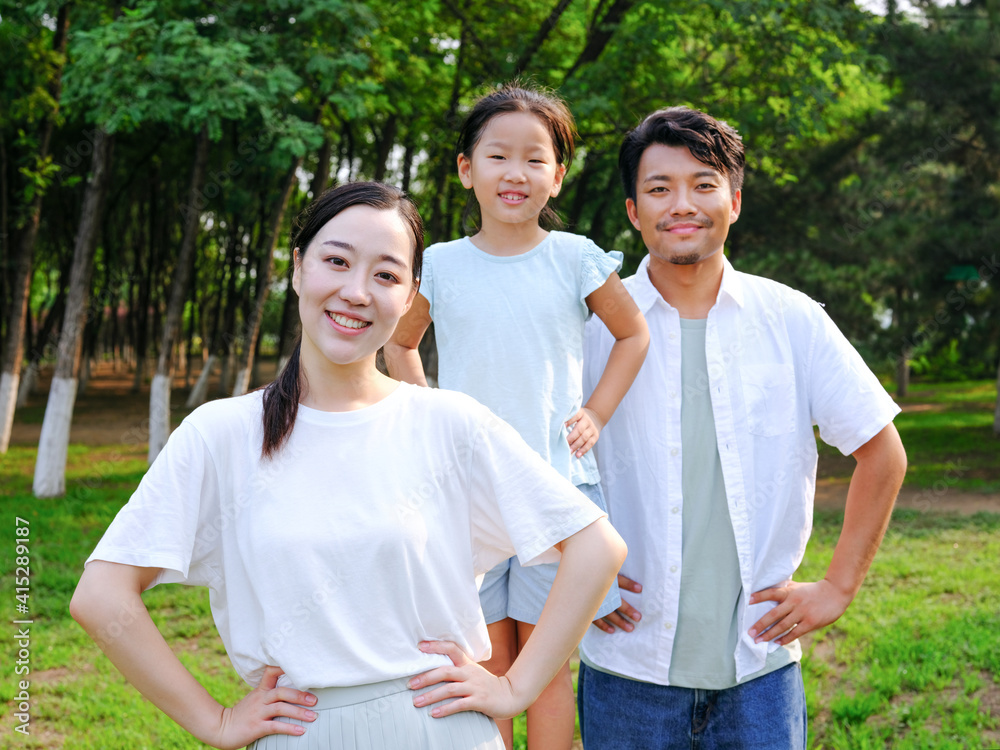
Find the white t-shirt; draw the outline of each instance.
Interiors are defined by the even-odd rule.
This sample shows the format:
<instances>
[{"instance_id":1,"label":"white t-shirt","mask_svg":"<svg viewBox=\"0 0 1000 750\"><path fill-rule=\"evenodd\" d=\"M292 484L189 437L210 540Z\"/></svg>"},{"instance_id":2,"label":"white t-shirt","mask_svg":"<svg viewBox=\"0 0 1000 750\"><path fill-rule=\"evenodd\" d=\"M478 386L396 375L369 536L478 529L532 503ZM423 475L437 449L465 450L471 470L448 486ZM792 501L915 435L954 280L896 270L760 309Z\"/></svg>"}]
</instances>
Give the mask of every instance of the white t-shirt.
<instances>
[{"instance_id":1,"label":"white t-shirt","mask_svg":"<svg viewBox=\"0 0 1000 750\"><path fill-rule=\"evenodd\" d=\"M553 545L603 516L594 504L537 456L511 428L465 395L402 384L380 403L353 412L322 412L300 405L291 437L272 461L260 460L262 392L213 402L198 408L180 425L89 558L164 570L156 581L208 586L215 623L238 674L256 686L266 665L278 665L287 673L281 682L303 689L364 684L405 676L451 662L445 657L420 653L417 643L429 639L454 640L476 661L489 657L490 645L476 590L483 573L516 552L523 563L557 560Z\"/></svg>"},{"instance_id":2,"label":"white t-shirt","mask_svg":"<svg viewBox=\"0 0 1000 750\"><path fill-rule=\"evenodd\" d=\"M432 245L424 255L420 292L429 302L439 354L439 387L468 393L514 427L530 446L574 484L595 484L600 477L591 451L580 460L571 454L567 440L569 432L564 423L582 406L583 336L590 310L584 300L621 267L622 253L606 253L586 237L563 232L550 232L543 241L529 251L515 256L495 256L478 249L468 238Z\"/></svg>"}]
</instances>

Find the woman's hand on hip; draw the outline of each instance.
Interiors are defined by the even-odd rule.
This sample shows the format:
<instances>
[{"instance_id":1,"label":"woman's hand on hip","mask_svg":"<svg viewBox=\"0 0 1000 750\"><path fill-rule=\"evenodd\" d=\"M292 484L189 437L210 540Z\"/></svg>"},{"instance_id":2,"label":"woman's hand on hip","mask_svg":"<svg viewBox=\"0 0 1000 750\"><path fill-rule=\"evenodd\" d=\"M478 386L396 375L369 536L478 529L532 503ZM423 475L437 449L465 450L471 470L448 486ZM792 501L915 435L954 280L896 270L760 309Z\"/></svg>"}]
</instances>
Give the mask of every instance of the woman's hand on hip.
<instances>
[{"instance_id":1,"label":"woman's hand on hip","mask_svg":"<svg viewBox=\"0 0 1000 750\"><path fill-rule=\"evenodd\" d=\"M526 706L515 694L513 687L507 677L494 675L473 660L452 641L426 641L419 643L421 652L446 655L452 660L452 665L436 668L416 676L407 685L414 690L434 685L438 686L415 697L413 703L419 708L446 700L451 702L431 708L431 715L439 719L463 711L478 711L494 718L510 718L522 712Z\"/></svg>"},{"instance_id":2,"label":"woman's hand on hip","mask_svg":"<svg viewBox=\"0 0 1000 750\"><path fill-rule=\"evenodd\" d=\"M304 706L315 705L316 699L314 695L289 687L277 687L277 681L284 671L275 666L267 666L258 686L233 707L222 710L217 738L210 744L224 750L242 748L260 738L271 734L302 735L307 730L300 725L276 720L276 717L286 717L312 723L318 715Z\"/></svg>"}]
</instances>

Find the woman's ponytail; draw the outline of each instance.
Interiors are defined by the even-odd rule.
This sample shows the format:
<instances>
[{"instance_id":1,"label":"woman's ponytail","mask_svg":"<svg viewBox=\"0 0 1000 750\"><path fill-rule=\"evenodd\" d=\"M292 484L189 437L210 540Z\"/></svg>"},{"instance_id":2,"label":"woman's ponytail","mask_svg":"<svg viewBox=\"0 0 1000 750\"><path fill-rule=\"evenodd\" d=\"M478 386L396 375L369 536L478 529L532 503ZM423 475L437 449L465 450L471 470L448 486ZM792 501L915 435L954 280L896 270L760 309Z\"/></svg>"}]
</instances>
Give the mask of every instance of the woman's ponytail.
<instances>
[{"instance_id":1,"label":"woman's ponytail","mask_svg":"<svg viewBox=\"0 0 1000 750\"><path fill-rule=\"evenodd\" d=\"M301 335L288 361L276 379L264 389L263 400L263 432L262 459L269 459L283 446L293 428L301 395L300 367Z\"/></svg>"}]
</instances>

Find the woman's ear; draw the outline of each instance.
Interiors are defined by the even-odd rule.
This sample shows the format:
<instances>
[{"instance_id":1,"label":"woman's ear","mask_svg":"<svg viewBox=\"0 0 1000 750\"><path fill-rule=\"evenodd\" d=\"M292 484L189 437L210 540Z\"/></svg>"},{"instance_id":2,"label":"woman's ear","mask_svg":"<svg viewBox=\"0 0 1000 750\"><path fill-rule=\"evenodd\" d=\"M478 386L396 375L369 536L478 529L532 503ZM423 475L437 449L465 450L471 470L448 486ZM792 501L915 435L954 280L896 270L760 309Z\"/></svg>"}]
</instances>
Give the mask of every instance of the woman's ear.
<instances>
[{"instance_id":1,"label":"woman's ear","mask_svg":"<svg viewBox=\"0 0 1000 750\"><path fill-rule=\"evenodd\" d=\"M299 294L302 257L299 248L294 248L293 253L293 264L292 287L296 294Z\"/></svg>"}]
</instances>

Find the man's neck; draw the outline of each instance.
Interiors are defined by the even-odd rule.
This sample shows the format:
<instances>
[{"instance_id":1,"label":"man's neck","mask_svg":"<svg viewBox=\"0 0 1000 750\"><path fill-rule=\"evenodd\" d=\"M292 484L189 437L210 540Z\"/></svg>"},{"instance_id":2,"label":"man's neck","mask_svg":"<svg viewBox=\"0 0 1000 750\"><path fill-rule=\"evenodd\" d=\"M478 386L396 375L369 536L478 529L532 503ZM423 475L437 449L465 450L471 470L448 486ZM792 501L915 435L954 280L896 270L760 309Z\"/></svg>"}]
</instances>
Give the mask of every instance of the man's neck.
<instances>
[{"instance_id":1,"label":"man's neck","mask_svg":"<svg viewBox=\"0 0 1000 750\"><path fill-rule=\"evenodd\" d=\"M687 265L677 265L659 259L651 255L647 270L650 281L666 302L676 309L682 318L704 319L715 304L721 284L724 266L723 255L721 251L698 263Z\"/></svg>"}]
</instances>

